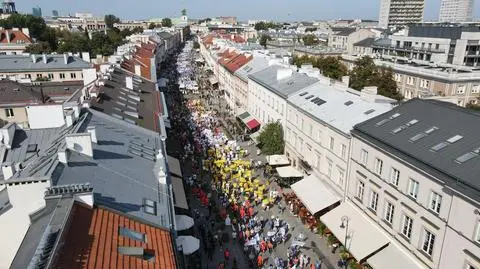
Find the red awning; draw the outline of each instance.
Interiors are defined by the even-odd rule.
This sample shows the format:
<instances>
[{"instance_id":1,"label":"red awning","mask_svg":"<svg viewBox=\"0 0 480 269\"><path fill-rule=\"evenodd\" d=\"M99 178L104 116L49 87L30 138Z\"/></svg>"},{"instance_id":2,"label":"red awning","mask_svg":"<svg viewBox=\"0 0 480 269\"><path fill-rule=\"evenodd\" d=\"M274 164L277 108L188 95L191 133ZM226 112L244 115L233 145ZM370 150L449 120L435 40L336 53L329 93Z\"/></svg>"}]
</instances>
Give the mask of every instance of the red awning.
<instances>
[{"instance_id":1,"label":"red awning","mask_svg":"<svg viewBox=\"0 0 480 269\"><path fill-rule=\"evenodd\" d=\"M248 121L246 125L247 125L247 127L251 130L256 128L261 125L260 124L256 119L251 119L253 120Z\"/></svg>"}]
</instances>

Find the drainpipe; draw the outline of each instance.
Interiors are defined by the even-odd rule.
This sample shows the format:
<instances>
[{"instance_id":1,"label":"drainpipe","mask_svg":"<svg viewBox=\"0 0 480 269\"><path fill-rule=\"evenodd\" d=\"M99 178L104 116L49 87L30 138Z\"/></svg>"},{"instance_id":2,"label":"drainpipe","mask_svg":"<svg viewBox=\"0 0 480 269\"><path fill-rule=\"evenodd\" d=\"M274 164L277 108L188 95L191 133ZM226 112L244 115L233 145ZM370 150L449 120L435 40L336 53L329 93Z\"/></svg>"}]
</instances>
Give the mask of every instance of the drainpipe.
<instances>
[{"instance_id":1,"label":"drainpipe","mask_svg":"<svg viewBox=\"0 0 480 269\"><path fill-rule=\"evenodd\" d=\"M349 145L347 161L347 168L346 175L348 176L346 179L344 193L343 202L346 202L347 198L349 185L351 178L351 173L352 175L351 168L351 157L353 145L353 138L350 134L349 136L350 137L349 141Z\"/></svg>"}]
</instances>

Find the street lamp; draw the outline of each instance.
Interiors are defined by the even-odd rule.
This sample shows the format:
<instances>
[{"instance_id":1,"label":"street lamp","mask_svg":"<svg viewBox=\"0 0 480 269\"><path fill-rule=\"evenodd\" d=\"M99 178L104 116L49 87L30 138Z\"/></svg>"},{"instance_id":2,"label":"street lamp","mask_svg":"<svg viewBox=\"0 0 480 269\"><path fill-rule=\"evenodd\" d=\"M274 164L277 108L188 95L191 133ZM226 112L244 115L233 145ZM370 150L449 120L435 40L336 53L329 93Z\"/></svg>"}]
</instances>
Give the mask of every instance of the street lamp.
<instances>
[{"instance_id":1,"label":"street lamp","mask_svg":"<svg viewBox=\"0 0 480 269\"><path fill-rule=\"evenodd\" d=\"M349 222L350 218L347 216L342 216L341 219L341 223L340 227L341 229L345 229L345 234L344 247L347 252L348 252L348 241L347 243L348 236ZM344 264L344 268L347 268L347 263L345 259Z\"/></svg>"}]
</instances>

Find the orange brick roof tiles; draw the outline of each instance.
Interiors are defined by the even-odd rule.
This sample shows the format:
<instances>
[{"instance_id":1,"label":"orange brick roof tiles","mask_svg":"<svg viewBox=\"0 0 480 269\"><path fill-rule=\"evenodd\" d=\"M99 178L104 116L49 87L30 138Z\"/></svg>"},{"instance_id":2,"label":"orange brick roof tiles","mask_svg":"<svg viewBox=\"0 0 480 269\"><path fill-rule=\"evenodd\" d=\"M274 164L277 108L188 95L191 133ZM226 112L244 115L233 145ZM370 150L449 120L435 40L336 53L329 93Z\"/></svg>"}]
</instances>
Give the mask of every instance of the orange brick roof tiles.
<instances>
[{"instance_id":1,"label":"orange brick roof tiles","mask_svg":"<svg viewBox=\"0 0 480 269\"><path fill-rule=\"evenodd\" d=\"M233 73L235 72L251 60L251 57L248 57L242 54L237 56L227 63L225 67L226 67L226 69Z\"/></svg>"},{"instance_id":2,"label":"orange brick roof tiles","mask_svg":"<svg viewBox=\"0 0 480 269\"><path fill-rule=\"evenodd\" d=\"M4 30L0 30L0 43L17 43L17 42L21 43L28 44L32 43L32 39L20 30L12 30L2 29ZM8 41L7 36L6 37L7 31L10 36L10 42Z\"/></svg>"},{"instance_id":3,"label":"orange brick roof tiles","mask_svg":"<svg viewBox=\"0 0 480 269\"><path fill-rule=\"evenodd\" d=\"M84 205L76 203L72 209L70 226L64 238L64 244L58 253L54 268L121 268L151 268L172 269L176 268L176 264L172 241L169 231L137 221L118 213L102 208L95 208L91 209ZM150 252L154 252L154 260L150 261L145 260L139 257L125 255L118 253L118 247L142 247ZM141 233L146 235L146 243L123 236L119 235L119 227L126 227L133 231Z\"/></svg>"}]
</instances>

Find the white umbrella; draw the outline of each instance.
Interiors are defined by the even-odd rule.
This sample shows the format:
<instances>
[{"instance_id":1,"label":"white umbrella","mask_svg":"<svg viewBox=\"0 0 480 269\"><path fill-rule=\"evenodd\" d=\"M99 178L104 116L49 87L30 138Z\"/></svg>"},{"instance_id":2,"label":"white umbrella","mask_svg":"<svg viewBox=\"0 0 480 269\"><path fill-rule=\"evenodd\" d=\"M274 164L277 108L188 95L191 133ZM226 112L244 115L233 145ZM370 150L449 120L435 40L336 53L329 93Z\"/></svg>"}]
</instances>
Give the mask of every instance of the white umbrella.
<instances>
[{"instance_id":1,"label":"white umbrella","mask_svg":"<svg viewBox=\"0 0 480 269\"><path fill-rule=\"evenodd\" d=\"M190 217L185 215L176 215L175 217L176 227L176 231L181 231L189 229L194 226L194 222L193 218Z\"/></svg>"},{"instance_id":2,"label":"white umbrella","mask_svg":"<svg viewBox=\"0 0 480 269\"><path fill-rule=\"evenodd\" d=\"M178 236L176 240L176 243L178 247L182 249L182 250L185 255L189 255L192 254L198 250L200 246L200 240L192 236Z\"/></svg>"}]
</instances>

